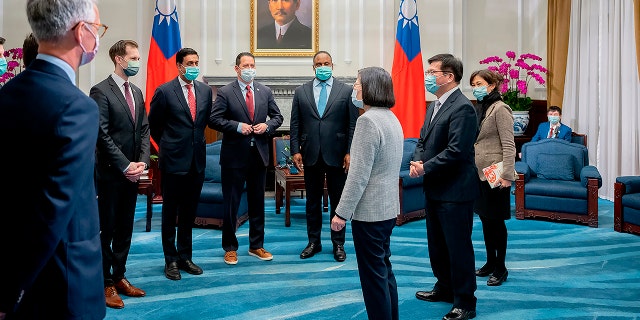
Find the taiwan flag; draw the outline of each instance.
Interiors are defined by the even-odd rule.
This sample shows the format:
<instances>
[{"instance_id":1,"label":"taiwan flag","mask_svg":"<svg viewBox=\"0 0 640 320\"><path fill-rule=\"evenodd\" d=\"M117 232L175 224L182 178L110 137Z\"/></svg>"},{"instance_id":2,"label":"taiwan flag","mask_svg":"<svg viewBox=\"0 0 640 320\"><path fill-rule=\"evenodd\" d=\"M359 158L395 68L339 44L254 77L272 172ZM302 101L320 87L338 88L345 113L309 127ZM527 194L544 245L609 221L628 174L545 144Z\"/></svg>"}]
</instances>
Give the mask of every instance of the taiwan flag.
<instances>
[{"instance_id":1,"label":"taiwan flag","mask_svg":"<svg viewBox=\"0 0 640 320\"><path fill-rule=\"evenodd\" d=\"M145 105L148 113L150 105L150 102L157 87L166 82L178 76L178 71L176 67L175 55L181 48L181 41L177 10L175 0L156 0L155 13L153 23L152 35L150 40L147 70ZM152 143L157 150L157 144L152 140Z\"/></svg>"},{"instance_id":2,"label":"taiwan flag","mask_svg":"<svg viewBox=\"0 0 640 320\"><path fill-rule=\"evenodd\" d=\"M419 29L416 0L402 0L400 4L392 70L392 78L396 104L392 109L402 125L405 138L418 138L426 112L424 73L420 44Z\"/></svg>"}]
</instances>

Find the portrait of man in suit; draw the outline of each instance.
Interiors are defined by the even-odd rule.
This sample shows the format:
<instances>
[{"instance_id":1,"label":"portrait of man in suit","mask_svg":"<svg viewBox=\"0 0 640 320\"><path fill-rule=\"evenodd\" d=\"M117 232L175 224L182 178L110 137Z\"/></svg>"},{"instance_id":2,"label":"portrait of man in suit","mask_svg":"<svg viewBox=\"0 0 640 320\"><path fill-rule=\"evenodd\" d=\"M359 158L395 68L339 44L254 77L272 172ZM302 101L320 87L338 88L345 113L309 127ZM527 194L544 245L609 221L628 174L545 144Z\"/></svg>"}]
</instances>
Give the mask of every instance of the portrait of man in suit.
<instances>
[{"instance_id":1,"label":"portrait of man in suit","mask_svg":"<svg viewBox=\"0 0 640 320\"><path fill-rule=\"evenodd\" d=\"M267 6L263 3L268 3L268 14L263 10L259 10L257 17L257 49L266 49L271 50L276 49L312 50L312 16L312 5L314 0L255 0L265 2L259 2L258 9ZM305 12L304 19L299 12Z\"/></svg>"}]
</instances>

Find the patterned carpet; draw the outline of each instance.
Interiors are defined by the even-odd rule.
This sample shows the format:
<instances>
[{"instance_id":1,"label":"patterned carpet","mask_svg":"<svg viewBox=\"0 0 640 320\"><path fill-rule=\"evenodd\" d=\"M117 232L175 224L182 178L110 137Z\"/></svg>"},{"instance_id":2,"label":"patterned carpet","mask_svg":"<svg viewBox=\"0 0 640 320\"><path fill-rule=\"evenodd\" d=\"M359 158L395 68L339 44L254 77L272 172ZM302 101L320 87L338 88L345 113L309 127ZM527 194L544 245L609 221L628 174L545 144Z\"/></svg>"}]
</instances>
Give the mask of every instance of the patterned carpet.
<instances>
[{"instance_id":1,"label":"patterned carpet","mask_svg":"<svg viewBox=\"0 0 640 320\"><path fill-rule=\"evenodd\" d=\"M138 202L132 247L127 266L127 277L133 284L146 290L148 296L141 298L123 297L126 307L120 310L107 309L107 319L367 319L361 293L349 223L347 227L346 262L338 263L333 260L329 238L328 213L322 235L324 251L311 259L301 260L299 254L306 244L306 229L303 198L293 200L291 228L284 227L284 214L275 215L273 198L267 200L265 248L274 254L274 261L264 262L248 255L248 223L238 229L240 248L237 266L228 266L222 260L221 231L213 229L194 229L194 262L204 269L204 275L194 276L183 273L181 281L168 281L163 274L163 257L160 238L160 205L154 205L152 232L145 232L144 200L141 196ZM477 319L640 319L640 237L613 232L613 204L605 200L599 200L600 228L542 221L510 219L507 223L509 234L509 248L507 253L508 281L499 287L486 287L486 278L478 278ZM421 302L413 297L416 290L431 289L435 280L429 267L424 219L395 228L392 240L392 261L399 288L400 319L440 319L451 308L450 304ZM485 257L480 221L476 216L473 235L477 266L483 264Z\"/></svg>"}]
</instances>

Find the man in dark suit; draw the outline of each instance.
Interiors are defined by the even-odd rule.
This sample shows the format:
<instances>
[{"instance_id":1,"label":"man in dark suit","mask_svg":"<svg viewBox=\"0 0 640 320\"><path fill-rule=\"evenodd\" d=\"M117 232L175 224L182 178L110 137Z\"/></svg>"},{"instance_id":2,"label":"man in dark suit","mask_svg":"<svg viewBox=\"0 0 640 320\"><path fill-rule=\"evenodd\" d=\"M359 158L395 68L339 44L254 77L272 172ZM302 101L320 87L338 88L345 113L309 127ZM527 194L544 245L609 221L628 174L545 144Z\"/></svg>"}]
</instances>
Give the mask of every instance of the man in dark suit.
<instances>
[{"instance_id":1,"label":"man in dark suit","mask_svg":"<svg viewBox=\"0 0 640 320\"><path fill-rule=\"evenodd\" d=\"M238 79L218 89L210 119L210 125L213 129L223 133L220 157L222 190L224 199L224 212L222 240L222 246L225 251L224 262L231 265L237 264L238 241L235 234L237 226L237 213L246 181L249 222L249 254L265 261L272 260L272 254L264 249L264 197L267 165L269 161L269 153L270 135L282 124L283 118L272 94L271 89L255 81L255 58L251 53L243 52L236 56L235 69Z\"/></svg>"},{"instance_id":2,"label":"man in dark suit","mask_svg":"<svg viewBox=\"0 0 640 320\"><path fill-rule=\"evenodd\" d=\"M144 291L132 285L125 277L126 263L131 243L137 197L138 181L144 170L148 168L150 153L149 126L141 89L129 82L129 77L137 74L140 62L140 57L137 43L132 40L120 40L110 48L109 55L115 67L114 72L104 80L91 88L90 95L98 105L100 113L100 126L96 154L96 173L100 222L106 306L113 308L124 308L124 303L118 293L128 296L141 297L145 295Z\"/></svg>"},{"instance_id":3,"label":"man in dark suit","mask_svg":"<svg viewBox=\"0 0 640 320\"><path fill-rule=\"evenodd\" d=\"M308 243L300 255L301 259L309 258L322 250L321 241L322 217L322 198L324 190L325 175L331 205L330 220L336 215L335 210L338 205L346 179L350 161L349 151L359 111L351 101L352 87L343 83L332 77L333 64L330 54L325 51L318 51L313 58L313 67L315 78L296 89L293 98L290 125L291 132L290 144L294 162L299 169L304 169L305 188L307 192L306 212ZM347 258L344 250L345 228L339 231L330 231L335 261L342 262Z\"/></svg>"},{"instance_id":4,"label":"man in dark suit","mask_svg":"<svg viewBox=\"0 0 640 320\"><path fill-rule=\"evenodd\" d=\"M98 49L98 39L107 29L100 22L98 9L93 0L29 0L26 4L26 12L31 27L40 44L38 57L30 66L0 89L0 142L4 149L18 157L0 156L0 166L4 168L2 178L9 184L0 194L0 202L4 207L0 216L0 254L3 258L0 268L0 319L104 319L106 312L101 259L99 218L94 179L95 152L99 123L98 107L95 102L75 86L75 77L79 66L90 62Z\"/></svg>"},{"instance_id":5,"label":"man in dark suit","mask_svg":"<svg viewBox=\"0 0 640 320\"><path fill-rule=\"evenodd\" d=\"M474 147L477 131L477 121L474 107L458 88L463 72L462 61L449 54L439 54L429 59L425 82L426 89L438 98L429 105L410 169L411 177L424 176L423 186L426 200L426 219L429 255L433 273L437 281L432 291L417 291L416 296L420 300L453 302L453 306L443 319L467 319L474 318L476 314L476 299L474 295L476 288L474 253L471 238L473 222L473 203L478 194L477 175L474 159Z\"/></svg>"},{"instance_id":6,"label":"man in dark suit","mask_svg":"<svg viewBox=\"0 0 640 320\"><path fill-rule=\"evenodd\" d=\"M181 280L180 269L194 275L202 274L202 269L192 262L192 227L203 183L206 158L206 144L204 132L208 122L212 104L212 89L206 84L195 80L199 74L199 57L196 51L190 48L181 48L176 55L176 66L179 73L178 77L158 87L155 92L150 104L149 121L151 136L159 146L159 167L162 177L162 189L163 197L161 234L163 250L165 258L165 275L169 280Z\"/></svg>"},{"instance_id":7,"label":"man in dark suit","mask_svg":"<svg viewBox=\"0 0 640 320\"><path fill-rule=\"evenodd\" d=\"M311 28L301 23L298 19L295 13L300 8L300 0L269 0L269 10L274 20L274 24L269 24L259 29L257 35L257 49L312 49L312 41Z\"/></svg>"}]
</instances>

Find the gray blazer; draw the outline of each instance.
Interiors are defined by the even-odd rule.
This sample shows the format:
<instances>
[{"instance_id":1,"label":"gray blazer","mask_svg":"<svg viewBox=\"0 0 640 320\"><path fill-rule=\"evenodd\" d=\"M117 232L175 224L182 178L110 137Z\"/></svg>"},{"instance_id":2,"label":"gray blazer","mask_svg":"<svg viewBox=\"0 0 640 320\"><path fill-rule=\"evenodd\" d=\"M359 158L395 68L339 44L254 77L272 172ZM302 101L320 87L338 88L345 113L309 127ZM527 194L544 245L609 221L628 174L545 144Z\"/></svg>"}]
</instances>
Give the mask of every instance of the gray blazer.
<instances>
[{"instance_id":1,"label":"gray blazer","mask_svg":"<svg viewBox=\"0 0 640 320\"><path fill-rule=\"evenodd\" d=\"M385 221L396 217L400 211L398 178L402 159L404 138L402 128L396 116L387 108L372 107L358 118L350 152L351 161L347 178L336 213L347 220L355 220L368 222Z\"/></svg>"},{"instance_id":2,"label":"gray blazer","mask_svg":"<svg viewBox=\"0 0 640 320\"><path fill-rule=\"evenodd\" d=\"M486 181L482 169L496 163L503 161L504 168L501 178L506 180L515 181L514 167L516 150L514 141L513 128L513 118L511 108L502 101L497 101L487 108L485 117L480 125L479 133L475 143L475 162L480 180Z\"/></svg>"}]
</instances>

